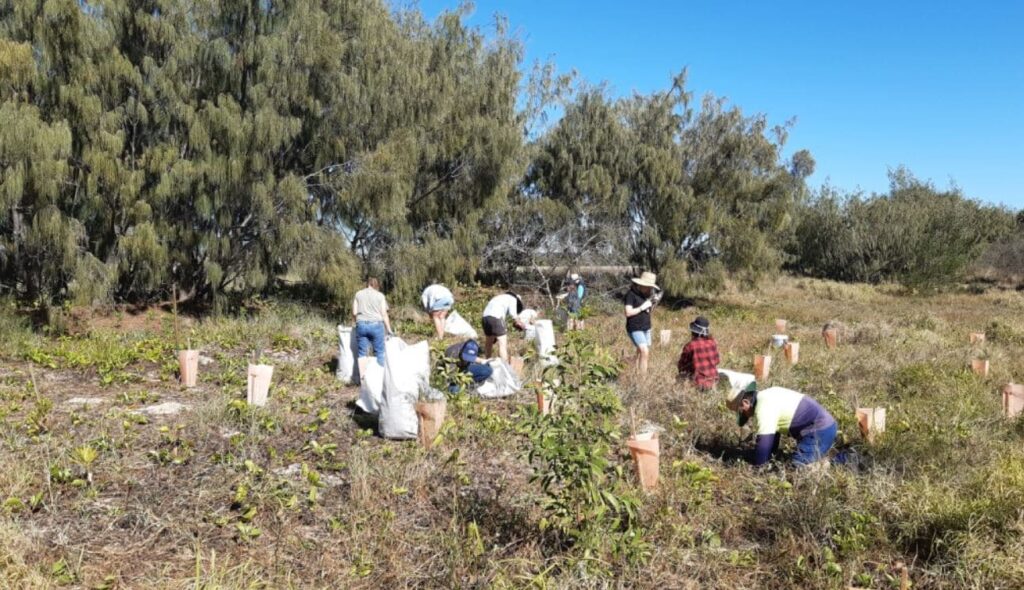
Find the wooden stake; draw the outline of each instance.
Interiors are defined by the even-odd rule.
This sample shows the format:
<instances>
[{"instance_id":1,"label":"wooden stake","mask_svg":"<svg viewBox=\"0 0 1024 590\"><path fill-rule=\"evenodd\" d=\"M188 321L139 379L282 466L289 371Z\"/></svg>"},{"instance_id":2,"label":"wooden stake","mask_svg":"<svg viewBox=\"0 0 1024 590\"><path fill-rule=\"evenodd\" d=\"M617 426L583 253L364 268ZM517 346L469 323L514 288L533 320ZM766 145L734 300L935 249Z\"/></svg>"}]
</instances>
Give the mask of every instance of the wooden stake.
<instances>
[{"instance_id":1,"label":"wooden stake","mask_svg":"<svg viewBox=\"0 0 1024 590\"><path fill-rule=\"evenodd\" d=\"M910 585L909 574L908 569L904 562L898 560L895 565L897 570L899 571L900 579L900 590L910 590Z\"/></svg>"},{"instance_id":2,"label":"wooden stake","mask_svg":"<svg viewBox=\"0 0 1024 590\"><path fill-rule=\"evenodd\" d=\"M32 384L36 402L39 402L40 400L39 390L37 384L36 379L33 368L30 365L29 369L31 382Z\"/></svg>"},{"instance_id":3,"label":"wooden stake","mask_svg":"<svg viewBox=\"0 0 1024 590\"><path fill-rule=\"evenodd\" d=\"M174 340L176 349L180 349L180 342L178 321L177 300L177 294L176 283L172 283L172 305L174 329Z\"/></svg>"}]
</instances>

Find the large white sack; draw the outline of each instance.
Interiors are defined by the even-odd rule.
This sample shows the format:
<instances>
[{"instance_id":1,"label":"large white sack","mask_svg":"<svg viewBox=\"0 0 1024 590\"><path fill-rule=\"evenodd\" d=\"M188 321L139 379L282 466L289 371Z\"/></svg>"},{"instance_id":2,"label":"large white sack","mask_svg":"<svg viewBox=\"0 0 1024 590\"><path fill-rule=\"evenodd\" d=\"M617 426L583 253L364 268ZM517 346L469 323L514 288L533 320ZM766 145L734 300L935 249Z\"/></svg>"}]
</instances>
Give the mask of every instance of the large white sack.
<instances>
[{"instance_id":1,"label":"large white sack","mask_svg":"<svg viewBox=\"0 0 1024 590\"><path fill-rule=\"evenodd\" d=\"M728 378L730 389L733 392L737 392L741 390L750 383L755 381L755 377L753 374L745 373L719 368L718 371L719 375Z\"/></svg>"},{"instance_id":2,"label":"large white sack","mask_svg":"<svg viewBox=\"0 0 1024 590\"><path fill-rule=\"evenodd\" d=\"M385 360L384 393L379 416L379 427L382 437L393 439L412 439L417 437L418 429L418 418L415 411L415 406L421 391L429 391L430 354L428 342L424 341L410 347L398 337L390 337L385 344Z\"/></svg>"},{"instance_id":3,"label":"large white sack","mask_svg":"<svg viewBox=\"0 0 1024 590\"><path fill-rule=\"evenodd\" d=\"M478 337L477 331L456 311L452 310L447 316L444 328L445 333L453 335L460 338L475 339Z\"/></svg>"},{"instance_id":4,"label":"large white sack","mask_svg":"<svg viewBox=\"0 0 1024 590\"><path fill-rule=\"evenodd\" d=\"M385 369L377 361L375 357L367 357L367 359L364 373L360 382L360 396L356 404L361 409L365 412L372 414L379 414L383 400L384 379Z\"/></svg>"},{"instance_id":5,"label":"large white sack","mask_svg":"<svg viewBox=\"0 0 1024 590\"><path fill-rule=\"evenodd\" d=\"M536 347L538 355L542 365L547 366L557 364L557 359L553 354L555 347L555 338L554 329L552 321L548 319L536 320Z\"/></svg>"},{"instance_id":6,"label":"large white sack","mask_svg":"<svg viewBox=\"0 0 1024 590\"><path fill-rule=\"evenodd\" d=\"M536 339L537 329L535 323L540 315L535 309L525 309L519 316L519 320L524 324L524 335L526 341L532 341Z\"/></svg>"},{"instance_id":7,"label":"large white sack","mask_svg":"<svg viewBox=\"0 0 1024 590\"><path fill-rule=\"evenodd\" d=\"M485 398L495 398L506 397L514 394L520 390L521 384L510 365L499 358L489 360L488 363L493 370L492 376L479 386L477 387L476 391L479 396Z\"/></svg>"},{"instance_id":8,"label":"large white sack","mask_svg":"<svg viewBox=\"0 0 1024 590\"><path fill-rule=\"evenodd\" d=\"M355 352L357 348L355 331L351 327L338 325L339 347L338 361L336 373L336 378L344 383L355 384L359 383L359 371Z\"/></svg>"}]
</instances>

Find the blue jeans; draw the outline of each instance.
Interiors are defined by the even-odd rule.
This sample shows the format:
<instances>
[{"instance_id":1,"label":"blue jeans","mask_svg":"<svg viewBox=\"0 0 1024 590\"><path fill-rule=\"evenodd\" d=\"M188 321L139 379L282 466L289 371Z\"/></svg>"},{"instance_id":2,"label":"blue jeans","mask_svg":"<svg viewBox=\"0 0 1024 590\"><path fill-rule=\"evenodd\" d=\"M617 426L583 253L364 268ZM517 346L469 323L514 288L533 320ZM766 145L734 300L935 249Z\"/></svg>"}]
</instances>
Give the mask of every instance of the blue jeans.
<instances>
[{"instance_id":1,"label":"blue jeans","mask_svg":"<svg viewBox=\"0 0 1024 590\"><path fill-rule=\"evenodd\" d=\"M484 382L491 377L493 373L493 369L489 364L479 363L471 363L462 371L471 375L473 379L474 384L478 385ZM458 393L459 386L452 382L449 386L449 391L452 393Z\"/></svg>"},{"instance_id":2,"label":"blue jeans","mask_svg":"<svg viewBox=\"0 0 1024 590\"><path fill-rule=\"evenodd\" d=\"M797 441L797 450L793 458L793 462L798 465L808 465L817 461L825 457L832 446L835 440L837 433L837 424L833 423L832 425L823 429L810 433Z\"/></svg>"},{"instance_id":3,"label":"blue jeans","mask_svg":"<svg viewBox=\"0 0 1024 590\"><path fill-rule=\"evenodd\" d=\"M493 368L489 364L477 363L471 363L466 367L465 371L473 376L474 383L482 383L492 376L493 372Z\"/></svg>"},{"instance_id":4,"label":"blue jeans","mask_svg":"<svg viewBox=\"0 0 1024 590\"><path fill-rule=\"evenodd\" d=\"M357 359L367 355L370 345L372 345L377 361L383 367L385 363L385 328L383 322L377 322L357 321L356 326L357 348Z\"/></svg>"}]
</instances>

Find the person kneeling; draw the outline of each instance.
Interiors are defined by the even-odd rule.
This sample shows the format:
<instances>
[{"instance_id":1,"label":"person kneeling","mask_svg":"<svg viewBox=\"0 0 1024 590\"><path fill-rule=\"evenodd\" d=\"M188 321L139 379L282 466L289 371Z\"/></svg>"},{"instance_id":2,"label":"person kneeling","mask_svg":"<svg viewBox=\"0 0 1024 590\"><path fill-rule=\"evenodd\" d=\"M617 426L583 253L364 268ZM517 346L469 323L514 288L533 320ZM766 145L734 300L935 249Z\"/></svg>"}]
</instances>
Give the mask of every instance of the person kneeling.
<instances>
[{"instance_id":1,"label":"person kneeling","mask_svg":"<svg viewBox=\"0 0 1024 590\"><path fill-rule=\"evenodd\" d=\"M700 315L690 325L692 339L683 348L677 363L679 378L692 381L698 389L705 391L714 389L720 376L717 369L720 359L716 341L710 336L708 320Z\"/></svg>"},{"instance_id":2,"label":"person kneeling","mask_svg":"<svg viewBox=\"0 0 1024 590\"><path fill-rule=\"evenodd\" d=\"M814 399L796 391L781 387L771 387L758 392L755 381L743 387L731 387L727 399L727 408L737 412L737 423L743 427L753 416L757 422L756 448L751 462L756 466L764 465L777 450L783 434L787 433L797 440L797 450L791 461L798 466L806 466L825 458L832 447L837 433L837 424L832 415Z\"/></svg>"},{"instance_id":3,"label":"person kneeling","mask_svg":"<svg viewBox=\"0 0 1024 590\"><path fill-rule=\"evenodd\" d=\"M474 385L479 385L488 380L493 375L493 368L488 364L480 362L479 353L479 344L471 339L464 342L454 344L446 349L445 356L455 362L460 372L471 376ZM449 384L449 391L456 394L460 387L458 383L454 382Z\"/></svg>"}]
</instances>

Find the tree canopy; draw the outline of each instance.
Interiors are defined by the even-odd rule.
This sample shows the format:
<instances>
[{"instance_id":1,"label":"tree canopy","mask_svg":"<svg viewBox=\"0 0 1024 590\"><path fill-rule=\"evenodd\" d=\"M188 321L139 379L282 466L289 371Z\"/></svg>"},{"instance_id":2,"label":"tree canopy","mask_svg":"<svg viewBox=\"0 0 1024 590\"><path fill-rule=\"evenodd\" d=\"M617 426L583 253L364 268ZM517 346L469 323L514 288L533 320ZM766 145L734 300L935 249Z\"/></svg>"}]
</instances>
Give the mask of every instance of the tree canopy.
<instances>
[{"instance_id":1,"label":"tree canopy","mask_svg":"<svg viewBox=\"0 0 1024 590\"><path fill-rule=\"evenodd\" d=\"M780 266L793 211L804 195L804 180L813 170L813 159L803 150L788 163L781 156L786 128L769 129L764 116L746 117L741 110L709 95L695 111L684 72L675 78L669 90L617 100L608 99L600 90L586 89L568 106L563 117L539 143L538 153L526 177L530 195L559 202L572 212L580 231L599 232L610 224L622 227L623 262L661 272L666 289L679 295L697 286L718 283L726 270L753 279Z\"/></svg>"},{"instance_id":2,"label":"tree canopy","mask_svg":"<svg viewBox=\"0 0 1024 590\"><path fill-rule=\"evenodd\" d=\"M826 186L801 213L792 245L792 269L802 273L839 280L865 282L898 281L909 287L931 289L945 282L958 279L971 263L990 245L1014 230L1014 216L1002 208L990 206L965 198L956 186L943 192L930 183L917 179L905 167L890 171L890 189L888 193L865 196L858 194L847 195Z\"/></svg>"},{"instance_id":3,"label":"tree canopy","mask_svg":"<svg viewBox=\"0 0 1024 590\"><path fill-rule=\"evenodd\" d=\"M520 49L500 32L492 40L465 26L456 11L429 25L415 12L393 13L383 1L363 0L269 2L189 0L96 2L22 0L0 4L2 92L0 150L3 220L2 261L6 286L32 298L143 299L165 296L174 282L188 293L214 299L227 291L249 294L265 291L277 277L291 274L338 297L357 284L362 266L388 273L393 283L423 281L429 273L448 278L474 270L462 263L475 250L461 238L484 210L503 204L523 140L515 106ZM396 269L399 256L416 256L428 264Z\"/></svg>"},{"instance_id":4,"label":"tree canopy","mask_svg":"<svg viewBox=\"0 0 1024 590\"><path fill-rule=\"evenodd\" d=\"M0 5L0 289L36 303L166 300L174 284L187 296L220 305L227 297L263 294L292 279L328 300L345 301L366 273L381 276L389 287L407 295L432 281L472 280L484 275L512 279L518 266L595 260L657 271L670 293L717 288L727 273L751 281L786 264L797 271L845 279L872 280L954 273L995 235L945 223L947 215L980 214L978 205L904 177L884 199L809 198L806 182L816 163L806 149L784 156L788 125L778 126L711 95L695 102L682 71L664 90L614 99L604 89L558 77L551 66L538 66L532 79L521 75L522 48L499 18L487 33L467 25L463 8L426 22L417 9L397 9L383 0L99 0L1 0ZM867 223L894 228L867 238L857 226ZM928 253L955 243L959 253L938 259ZM536 125L552 109L562 115L547 127Z\"/></svg>"}]
</instances>

